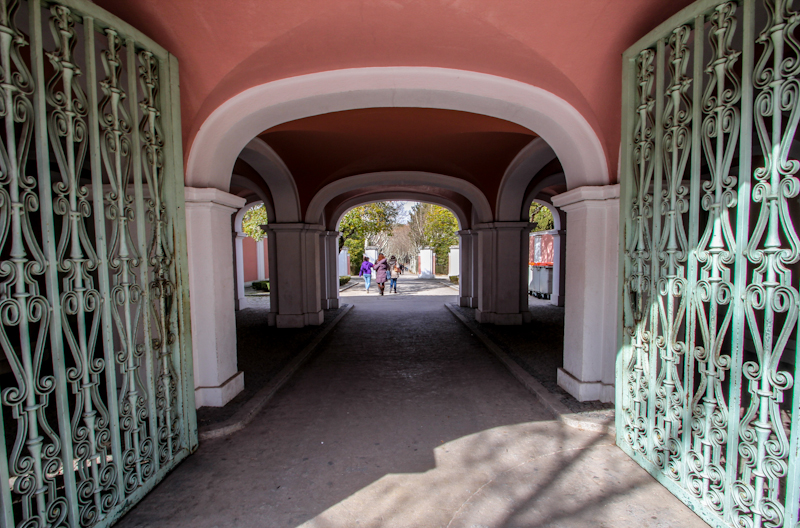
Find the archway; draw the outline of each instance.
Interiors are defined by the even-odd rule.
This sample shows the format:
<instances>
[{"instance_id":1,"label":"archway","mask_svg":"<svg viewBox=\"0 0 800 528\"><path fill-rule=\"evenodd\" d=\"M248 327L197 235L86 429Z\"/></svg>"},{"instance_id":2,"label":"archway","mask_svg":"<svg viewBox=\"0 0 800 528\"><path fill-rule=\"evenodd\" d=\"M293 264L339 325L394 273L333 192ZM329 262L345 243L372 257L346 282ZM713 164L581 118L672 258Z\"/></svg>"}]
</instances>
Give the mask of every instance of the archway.
<instances>
[{"instance_id":1,"label":"archway","mask_svg":"<svg viewBox=\"0 0 800 528\"><path fill-rule=\"evenodd\" d=\"M335 70L285 79L247 89L220 105L202 125L189 149L186 182L188 186L211 187L226 190L231 167L244 147L263 131L279 124L320 114L362 108L395 107L448 109L485 115L516 123L537 133L553 150L562 162L571 189L586 185L604 185L609 183L608 163L600 141L584 117L566 101L554 94L533 86L501 77L467 71L425 67L390 67Z\"/></svg>"},{"instance_id":2,"label":"archway","mask_svg":"<svg viewBox=\"0 0 800 528\"><path fill-rule=\"evenodd\" d=\"M585 119L561 98L535 87L489 75L434 68L368 68L314 74L273 82L247 90L221 105L205 122L189 149L187 183L228 191L236 181L229 168L244 162L257 174L262 193L274 206L275 221L270 224L270 270L278 276L271 282L274 323L279 326L297 327L322 322L323 310L338 307L336 222L343 211L360 201L400 196L450 206L458 214L460 226L460 305L477 308L476 319L487 324L519 324L529 319L526 296L528 223L521 210L539 193L530 182L554 163L558 163L566 188L608 184L607 162L599 141ZM505 143L502 166L496 176L481 179L468 171L465 158L432 164L419 157L416 170L406 170L402 163L382 163L379 156L330 165L317 172L302 163L310 157L300 150L322 145L312 157L340 155L329 140L338 132L331 123L343 126L365 121L357 111L391 109L413 113L425 110L484 117L484 121L466 117L477 139L485 131L491 140L502 134L516 139ZM472 153L492 144L483 139L471 142ZM361 132L362 151L366 152L369 136ZM450 147L465 144L448 139ZM340 114L336 119L321 119Z\"/></svg>"}]
</instances>

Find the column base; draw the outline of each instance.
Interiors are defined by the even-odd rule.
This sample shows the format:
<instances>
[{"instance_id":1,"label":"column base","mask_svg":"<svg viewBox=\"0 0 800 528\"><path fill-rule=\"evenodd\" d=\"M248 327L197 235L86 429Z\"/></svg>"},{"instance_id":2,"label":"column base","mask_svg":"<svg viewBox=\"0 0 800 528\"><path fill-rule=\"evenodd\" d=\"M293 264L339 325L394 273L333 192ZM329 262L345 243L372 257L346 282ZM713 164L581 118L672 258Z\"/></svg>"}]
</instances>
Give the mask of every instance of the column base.
<instances>
[{"instance_id":1,"label":"column base","mask_svg":"<svg viewBox=\"0 0 800 528\"><path fill-rule=\"evenodd\" d=\"M195 402L196 408L207 406L214 407L222 407L225 405L244 389L244 372L239 371L219 386L213 387L197 387L195 390Z\"/></svg>"},{"instance_id":2,"label":"column base","mask_svg":"<svg viewBox=\"0 0 800 528\"><path fill-rule=\"evenodd\" d=\"M472 297L470 296L462 296L460 297L459 298L459 306L462 307L472 307L471 305L472 301Z\"/></svg>"},{"instance_id":3,"label":"column base","mask_svg":"<svg viewBox=\"0 0 800 528\"><path fill-rule=\"evenodd\" d=\"M551 304L555 306L562 307L564 306L564 296L563 296L556 294L551 294L550 301Z\"/></svg>"},{"instance_id":4,"label":"column base","mask_svg":"<svg viewBox=\"0 0 800 528\"><path fill-rule=\"evenodd\" d=\"M335 310L340 307L339 306L339 299L324 299L322 303L322 308L325 310Z\"/></svg>"},{"instance_id":5,"label":"column base","mask_svg":"<svg viewBox=\"0 0 800 528\"><path fill-rule=\"evenodd\" d=\"M477 308L475 315L477 322L484 324L492 324L504 326L522 325L524 321L524 314L520 313L514 314L500 314L493 312L484 312Z\"/></svg>"},{"instance_id":6,"label":"column base","mask_svg":"<svg viewBox=\"0 0 800 528\"><path fill-rule=\"evenodd\" d=\"M419 274L417 278L420 279L435 279L435 278L434 274L430 273L421 273L423 274Z\"/></svg>"},{"instance_id":7,"label":"column base","mask_svg":"<svg viewBox=\"0 0 800 528\"><path fill-rule=\"evenodd\" d=\"M615 388L613 384L606 384L600 381L581 381L562 368L559 368L557 374L557 381L558 385L569 393L579 401L591 401L614 402Z\"/></svg>"},{"instance_id":8,"label":"column base","mask_svg":"<svg viewBox=\"0 0 800 528\"><path fill-rule=\"evenodd\" d=\"M314 326L323 324L324 318L324 310L319 310L321 311L304 314L277 314L275 318L275 325L279 328L300 328L311 325Z\"/></svg>"}]
</instances>

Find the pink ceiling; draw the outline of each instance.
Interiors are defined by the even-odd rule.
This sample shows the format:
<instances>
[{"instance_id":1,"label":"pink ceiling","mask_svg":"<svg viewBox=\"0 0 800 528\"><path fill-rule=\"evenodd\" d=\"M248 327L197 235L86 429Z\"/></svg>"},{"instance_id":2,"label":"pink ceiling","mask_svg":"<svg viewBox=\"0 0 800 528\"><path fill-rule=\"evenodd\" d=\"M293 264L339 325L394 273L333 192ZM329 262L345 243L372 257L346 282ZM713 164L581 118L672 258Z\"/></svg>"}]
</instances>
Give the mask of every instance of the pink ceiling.
<instances>
[{"instance_id":1,"label":"pink ceiling","mask_svg":"<svg viewBox=\"0 0 800 528\"><path fill-rule=\"evenodd\" d=\"M375 108L329 113L285 123L265 131L259 137L272 147L285 163L297 183L301 206L304 211L315 193L328 183L347 176L382 171L415 171L436 173L461 178L477 186L490 202L494 202L501 179L506 169L521 149L536 137L531 131L513 123L482 115L449 110L418 108Z\"/></svg>"},{"instance_id":2,"label":"pink ceiling","mask_svg":"<svg viewBox=\"0 0 800 528\"><path fill-rule=\"evenodd\" d=\"M249 87L287 77L335 69L375 66L429 66L470 70L519 80L554 92L578 109L597 132L611 162L610 173L614 174L619 142L621 54L631 44L669 16L691 3L687 0L271 0L96 0L97 4L124 19L167 48L180 62L184 137L187 148L205 118L224 101Z\"/></svg>"}]
</instances>

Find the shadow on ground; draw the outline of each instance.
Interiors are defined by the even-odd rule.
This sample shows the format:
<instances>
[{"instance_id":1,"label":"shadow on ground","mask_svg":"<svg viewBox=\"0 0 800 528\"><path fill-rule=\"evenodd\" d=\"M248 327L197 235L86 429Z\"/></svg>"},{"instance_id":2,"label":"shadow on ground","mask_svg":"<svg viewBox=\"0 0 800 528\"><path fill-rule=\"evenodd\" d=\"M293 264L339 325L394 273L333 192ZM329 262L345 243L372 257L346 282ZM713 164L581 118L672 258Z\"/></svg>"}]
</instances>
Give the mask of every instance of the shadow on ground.
<instances>
[{"instance_id":1,"label":"shadow on ground","mask_svg":"<svg viewBox=\"0 0 800 528\"><path fill-rule=\"evenodd\" d=\"M371 295L353 295L346 301L355 307L321 343L319 354L287 383L247 428L229 437L207 441L119 523L119 527L285 527L289 528L568 527L699 527L705 524L613 445L612 437L573 429L556 421L443 305L453 299L453 291L430 284L408 284L429 295L399 295L393 302Z\"/></svg>"}]
</instances>

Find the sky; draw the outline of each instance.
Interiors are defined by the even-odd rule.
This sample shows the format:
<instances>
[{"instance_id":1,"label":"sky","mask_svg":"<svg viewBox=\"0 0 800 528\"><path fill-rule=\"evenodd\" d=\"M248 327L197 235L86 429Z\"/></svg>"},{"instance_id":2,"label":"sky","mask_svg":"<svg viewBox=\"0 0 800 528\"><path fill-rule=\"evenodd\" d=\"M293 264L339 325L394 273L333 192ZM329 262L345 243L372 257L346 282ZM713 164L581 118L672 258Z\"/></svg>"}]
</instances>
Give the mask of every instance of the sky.
<instances>
[{"instance_id":1,"label":"sky","mask_svg":"<svg viewBox=\"0 0 800 528\"><path fill-rule=\"evenodd\" d=\"M395 202L402 206L401 212L397 220L399 224L407 224L410 219L410 213L414 205L415 205L419 202L405 201L399 201Z\"/></svg>"}]
</instances>

